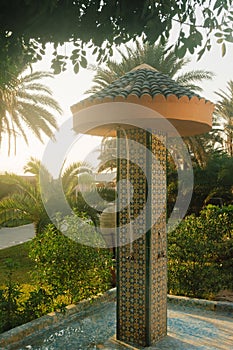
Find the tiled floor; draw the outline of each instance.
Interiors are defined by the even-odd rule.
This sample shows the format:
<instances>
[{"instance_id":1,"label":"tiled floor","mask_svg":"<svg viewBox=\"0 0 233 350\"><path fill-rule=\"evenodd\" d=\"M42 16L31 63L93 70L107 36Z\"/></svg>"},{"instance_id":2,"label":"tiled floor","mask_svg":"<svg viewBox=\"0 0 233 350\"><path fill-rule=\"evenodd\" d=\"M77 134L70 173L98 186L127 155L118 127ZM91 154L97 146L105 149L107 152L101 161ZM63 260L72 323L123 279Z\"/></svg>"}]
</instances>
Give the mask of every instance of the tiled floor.
<instances>
[{"instance_id":1,"label":"tiled floor","mask_svg":"<svg viewBox=\"0 0 233 350\"><path fill-rule=\"evenodd\" d=\"M216 349L229 350L233 350L233 317L218 314L212 311L208 311L186 307L170 305L168 311L168 336L155 345L146 348L152 350L162 349L171 350L197 350L201 349L210 350ZM115 349L113 350L127 349L127 346L119 345L112 338L111 341L106 342L104 349Z\"/></svg>"},{"instance_id":2,"label":"tiled floor","mask_svg":"<svg viewBox=\"0 0 233 350\"><path fill-rule=\"evenodd\" d=\"M120 343L115 340L116 317L115 316L115 303L111 302L105 304L102 310L92 313L82 319L73 317L69 319L63 324L52 329L51 328L37 334L32 335L26 339L22 343L7 349L50 350L64 350L68 349L77 350L96 349L111 350L138 349L137 347L129 346ZM168 311L168 336L155 345L151 346L145 349L152 350L213 350L215 349L228 350L233 350L233 315L226 315L198 308L170 304Z\"/></svg>"}]
</instances>

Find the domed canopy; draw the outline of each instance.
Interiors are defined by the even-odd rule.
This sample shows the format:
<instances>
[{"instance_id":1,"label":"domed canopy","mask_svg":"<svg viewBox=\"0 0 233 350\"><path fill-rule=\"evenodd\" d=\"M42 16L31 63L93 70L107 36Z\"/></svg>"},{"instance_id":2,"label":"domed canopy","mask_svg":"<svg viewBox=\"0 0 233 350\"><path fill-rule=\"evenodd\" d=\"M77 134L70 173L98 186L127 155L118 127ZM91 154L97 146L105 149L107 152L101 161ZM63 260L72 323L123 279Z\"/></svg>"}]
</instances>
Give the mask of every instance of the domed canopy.
<instances>
[{"instance_id":1,"label":"domed canopy","mask_svg":"<svg viewBox=\"0 0 233 350\"><path fill-rule=\"evenodd\" d=\"M117 126L128 125L134 125L140 121L143 127L154 128L158 128L158 122L162 129L166 129L165 124L161 123L164 118L171 123L182 136L188 136L206 132L211 129L214 104L188 89L182 86L166 75L159 72L149 65L143 64L132 70L103 89L71 107L73 115L74 131L103 136L107 134L112 136L115 135Z\"/></svg>"}]
</instances>

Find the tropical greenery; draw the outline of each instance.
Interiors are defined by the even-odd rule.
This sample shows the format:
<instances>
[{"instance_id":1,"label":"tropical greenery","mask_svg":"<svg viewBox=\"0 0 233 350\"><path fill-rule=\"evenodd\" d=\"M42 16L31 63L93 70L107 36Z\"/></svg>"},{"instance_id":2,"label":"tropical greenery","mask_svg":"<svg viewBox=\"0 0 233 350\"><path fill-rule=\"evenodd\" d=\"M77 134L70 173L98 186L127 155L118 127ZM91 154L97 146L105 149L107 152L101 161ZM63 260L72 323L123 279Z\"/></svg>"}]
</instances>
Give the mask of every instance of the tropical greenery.
<instances>
[{"instance_id":1,"label":"tropical greenery","mask_svg":"<svg viewBox=\"0 0 233 350\"><path fill-rule=\"evenodd\" d=\"M94 85L86 93L93 93L97 92L139 65L145 63L176 80L180 85L185 86L193 90L200 91L201 89L199 83L206 79L211 80L213 76L213 72L202 70L198 70L182 73L182 69L191 61L187 58L178 58L174 49L168 52L168 47L167 42L151 44L148 42L142 42L137 39L134 46L125 45L124 48L118 50L119 58L117 61L110 59L105 63L105 67L93 67L96 71L93 81Z\"/></svg>"},{"instance_id":2,"label":"tropical greenery","mask_svg":"<svg viewBox=\"0 0 233 350\"><path fill-rule=\"evenodd\" d=\"M217 104L216 107L216 115L221 118L221 120L223 124L223 131L222 129L223 139L224 149L229 155L229 156L233 157L233 82L231 79L227 84L227 91L219 90L221 91L216 93L220 99Z\"/></svg>"},{"instance_id":3,"label":"tropical greenery","mask_svg":"<svg viewBox=\"0 0 233 350\"><path fill-rule=\"evenodd\" d=\"M109 288L111 283L111 277L110 268L112 265L112 260L109 251L78 243L76 239L72 234L66 233L69 237L59 232L54 226L49 225L43 232L35 237L31 244L30 256L36 264L36 279L38 283L48 288L55 298L61 295L66 295L68 303L73 303L90 296L90 292L97 294ZM75 235L89 235L85 232L80 232L86 228L76 221Z\"/></svg>"},{"instance_id":4,"label":"tropical greenery","mask_svg":"<svg viewBox=\"0 0 233 350\"><path fill-rule=\"evenodd\" d=\"M169 293L177 295L183 295L200 298L209 298L213 297L221 290L228 289L233 290L233 205L220 208L209 206L200 212L200 216L191 215L186 217L178 227L168 235L168 289Z\"/></svg>"},{"instance_id":5,"label":"tropical greenery","mask_svg":"<svg viewBox=\"0 0 233 350\"><path fill-rule=\"evenodd\" d=\"M9 258L9 249L8 252L8 259L5 260L6 270L6 276L1 279L0 294L0 332L5 331L55 310L65 311L64 307L72 303L77 302L86 298L92 298L110 288L111 284L111 276L112 260L108 250L98 249L88 246L82 245L64 235L56 229L53 225L49 225L42 233L37 235L25 248L29 254L30 258L31 267L28 271L30 274L30 279L25 276L26 268L29 259L20 259L21 264L24 266L24 279L18 282L15 273L21 266L17 267L16 262ZM76 226L76 231L82 230L81 226ZM16 250L21 252L19 245Z\"/></svg>"},{"instance_id":6,"label":"tropical greenery","mask_svg":"<svg viewBox=\"0 0 233 350\"><path fill-rule=\"evenodd\" d=\"M64 310L64 306L71 302L77 302L87 297L91 298L110 287L111 283L111 276L112 260L107 250L83 246L71 239L61 234L53 225L49 225L42 234L37 235L31 242L21 246L9 248L0 252L0 259L7 258L5 262L5 270L6 276L1 275L2 284L0 290L0 332L4 331L23 323L27 322L53 310L57 309ZM174 231L168 233L168 292L175 295L182 295L201 298L214 299L218 292L225 289L233 289L233 224L233 205L222 207L209 206L200 212L199 216L191 215L186 217ZM29 268L29 260L25 255L26 251L33 260L29 269L30 278L24 273L19 281L17 272L24 267ZM17 261L13 261L15 252L20 253L21 258L18 257ZM19 262L23 266L16 266Z\"/></svg>"},{"instance_id":7,"label":"tropical greenery","mask_svg":"<svg viewBox=\"0 0 233 350\"><path fill-rule=\"evenodd\" d=\"M205 51L210 51L213 42L217 41L222 50L222 56L226 51L226 43L232 43L232 2L227 0L221 1L217 0L205 1L194 0L190 2L184 0L180 1L134 0L120 0L116 1L108 0L99 0L57 1L45 0L38 2L31 0L16 2L12 11L12 3L4 1L0 6L0 65L1 77L0 82L7 78L8 72L14 72L17 65L22 67L26 64L41 60L47 43L52 43L53 51L52 67L57 74L66 69L67 63L70 59L76 73L80 66L86 68L87 62L86 44L90 47L98 62L106 60L112 53L113 44L119 45L144 34L146 40L152 43L156 42L159 38L164 41L172 36L175 25L177 35L172 37L178 56L183 57L188 50L192 55L196 51L200 58ZM71 42L74 46L71 53L60 45Z\"/></svg>"},{"instance_id":8,"label":"tropical greenery","mask_svg":"<svg viewBox=\"0 0 233 350\"><path fill-rule=\"evenodd\" d=\"M33 174L33 181L15 174L9 174L7 173L1 176L1 181L9 185L10 184L15 186L17 190L5 197L4 196L0 202L0 223L5 225L8 221L17 220L18 224L23 224L26 222L32 222L35 226L35 230L37 233L42 232L46 225L51 222L44 205L45 201L50 203L49 207L53 207L54 215L58 212L64 212L63 201L56 195L57 181L59 180L54 180L45 167L37 159L31 158L31 159L24 168L25 172ZM79 162L70 165L63 174L62 178L64 195L69 195L70 201L71 203L73 197L70 194L77 184L77 174L80 168L83 169L83 164ZM47 187L49 190L46 198L42 198L40 182L40 174L47 183Z\"/></svg>"},{"instance_id":9,"label":"tropical greenery","mask_svg":"<svg viewBox=\"0 0 233 350\"><path fill-rule=\"evenodd\" d=\"M233 202L233 180L232 176L233 166L233 158L226 155L226 154L217 153L210 156L208 160L205 167L195 166L194 169L194 189L192 198L189 209L189 213L194 213L198 214L204 205L206 205L211 198L221 198L224 204L227 205Z\"/></svg>"},{"instance_id":10,"label":"tropical greenery","mask_svg":"<svg viewBox=\"0 0 233 350\"><path fill-rule=\"evenodd\" d=\"M12 142L14 142L16 152L16 140L19 135L28 143L28 129L41 141L43 141L43 134L51 138L52 138L55 130L57 127L56 114L60 114L62 110L57 102L53 99L51 90L45 85L41 83L41 80L54 77L51 73L45 72L33 72L29 73L23 73L18 76L11 76L11 78L6 84L0 84L0 147L1 145L2 135L5 134L8 136L8 148L10 153Z\"/></svg>"},{"instance_id":11,"label":"tropical greenery","mask_svg":"<svg viewBox=\"0 0 233 350\"><path fill-rule=\"evenodd\" d=\"M0 294L0 332L5 331L55 310L63 310L66 305L88 298L92 298L110 288L112 284L113 265L111 252L107 249L100 249L99 239L103 244L103 238L97 231L93 223L85 214L91 217L90 209L79 205L74 208L78 215L65 217L64 213L55 215L56 227L50 223L50 219L45 210L40 191L40 173L50 182L52 196L56 187L56 183L47 170L38 160L32 158L25 167L25 171L34 175L33 182L14 174L8 174L2 175L2 180L9 184L13 184L17 187L0 201L0 216L3 223L12 222L17 219L17 225L27 220L35 225L36 236L30 243L7 249L6 255L0 253L0 259L2 263ZM77 185L77 174L88 169L80 162L69 166L62 174L62 180L64 191L69 197L69 202L75 205L77 200L72 191ZM54 201L54 210L58 208L56 198L48 198ZM110 195L103 190L103 198ZM62 233L58 228L62 226ZM67 231L63 230L64 224ZM76 218L80 215L80 221Z\"/></svg>"},{"instance_id":12,"label":"tropical greenery","mask_svg":"<svg viewBox=\"0 0 233 350\"><path fill-rule=\"evenodd\" d=\"M105 137L102 139L100 153L98 160L99 158L100 162L98 170L100 172L106 170L114 171L112 170L117 168L116 167L117 143L116 138L109 137Z\"/></svg>"},{"instance_id":13,"label":"tropical greenery","mask_svg":"<svg viewBox=\"0 0 233 350\"><path fill-rule=\"evenodd\" d=\"M212 152L208 157L204 166L200 166L199 164L193 163L194 183L193 191L187 214L188 215L193 213L198 215L203 208L213 198L218 198L218 201L226 205L233 203L233 179L232 174L233 158L221 152ZM169 160L167 164L167 200L168 218L172 211L176 201L178 190L177 170L173 161Z\"/></svg>"},{"instance_id":14,"label":"tropical greenery","mask_svg":"<svg viewBox=\"0 0 233 350\"><path fill-rule=\"evenodd\" d=\"M13 193L16 189L14 185L8 185L3 182L2 181L1 179L2 175L0 175L0 200L4 197L10 194L11 193Z\"/></svg>"},{"instance_id":15,"label":"tropical greenery","mask_svg":"<svg viewBox=\"0 0 233 350\"><path fill-rule=\"evenodd\" d=\"M33 223L35 227L35 233L43 232L47 224L51 223L51 219L55 218L57 213L61 213L64 216L70 214L70 207L79 215L87 215L97 227L99 224L99 214L106 206L109 201L115 200L115 190L105 188L95 189L90 188L85 194L85 199L78 186L83 183L83 175L89 175L93 185L93 179L90 167L86 164L82 162L74 162L65 168L60 179L54 179L44 165L37 159L31 158L24 168L25 173L28 173L34 176L24 177L10 173L1 174L1 183L6 185L6 189L3 192L0 202L0 225L11 226L22 225L28 223ZM58 192L59 187L62 186L62 193ZM41 180L43 183L43 193L42 188Z\"/></svg>"},{"instance_id":16,"label":"tropical greenery","mask_svg":"<svg viewBox=\"0 0 233 350\"><path fill-rule=\"evenodd\" d=\"M17 225L21 225L27 223L34 223L35 229L37 233L41 231L50 221L43 204L40 191L39 185L36 181L34 183L15 174L6 174L2 176L2 181L7 184L11 184L16 186L17 190L12 193L8 196L4 197L0 202L0 223L7 225L9 221L12 226L12 221L17 223Z\"/></svg>"}]
</instances>

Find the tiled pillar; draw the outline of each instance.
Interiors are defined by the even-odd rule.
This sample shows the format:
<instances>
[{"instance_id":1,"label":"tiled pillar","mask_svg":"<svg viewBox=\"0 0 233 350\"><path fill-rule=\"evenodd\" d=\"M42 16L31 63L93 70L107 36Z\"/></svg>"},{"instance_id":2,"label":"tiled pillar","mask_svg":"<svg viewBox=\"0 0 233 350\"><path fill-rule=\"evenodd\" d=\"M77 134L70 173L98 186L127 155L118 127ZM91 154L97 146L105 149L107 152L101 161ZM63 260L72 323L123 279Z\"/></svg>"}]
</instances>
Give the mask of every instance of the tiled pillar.
<instances>
[{"instance_id":1,"label":"tiled pillar","mask_svg":"<svg viewBox=\"0 0 233 350\"><path fill-rule=\"evenodd\" d=\"M167 333L167 285L166 218L166 134L156 131L151 133L142 129L133 128L118 131L118 209L117 220L118 228L117 273L117 339L126 343L143 346L149 346L164 337ZM129 183L122 180L128 180L131 184L131 206L126 205L129 192ZM133 235L134 242L125 244L128 236ZM130 234L127 224L131 219L132 229ZM135 141L135 147L130 143L126 139ZM127 164L127 154L128 154L131 162ZM137 143L142 146L137 147Z\"/></svg>"}]
</instances>

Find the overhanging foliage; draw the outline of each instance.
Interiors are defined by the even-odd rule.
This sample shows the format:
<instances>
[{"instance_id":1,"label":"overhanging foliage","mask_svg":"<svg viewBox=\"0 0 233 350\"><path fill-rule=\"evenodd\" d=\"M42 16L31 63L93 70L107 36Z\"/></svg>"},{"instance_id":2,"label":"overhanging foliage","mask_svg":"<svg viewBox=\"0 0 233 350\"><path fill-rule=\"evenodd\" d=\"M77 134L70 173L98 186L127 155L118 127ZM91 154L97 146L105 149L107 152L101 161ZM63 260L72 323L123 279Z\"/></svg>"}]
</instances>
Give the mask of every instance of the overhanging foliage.
<instances>
[{"instance_id":1,"label":"overhanging foliage","mask_svg":"<svg viewBox=\"0 0 233 350\"><path fill-rule=\"evenodd\" d=\"M233 18L232 0L194 0L190 1L182 0L178 1L138 0L69 0L65 1L59 0L43 0L39 1L29 0L3 0L0 5L0 72L14 72L25 64L40 60L45 53L45 43L54 43L54 57L52 61L52 67L56 74L66 69L66 63L70 58L75 72L79 72L80 65L85 68L87 64L85 44L89 45L97 55L97 61L100 63L106 60L112 53L112 45L124 43L143 34L146 40L153 43L159 39L163 42L170 37L172 28L175 22L179 23L175 45L178 57L183 57L188 50L191 54L196 50L200 58L206 50L210 50L215 39L221 45L223 56L226 51L226 42L233 42L232 30ZM66 42L71 42L76 46L69 57L58 52L57 48Z\"/></svg>"}]
</instances>

